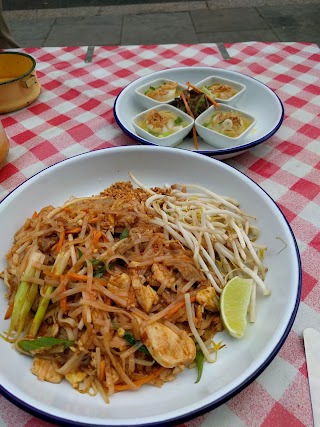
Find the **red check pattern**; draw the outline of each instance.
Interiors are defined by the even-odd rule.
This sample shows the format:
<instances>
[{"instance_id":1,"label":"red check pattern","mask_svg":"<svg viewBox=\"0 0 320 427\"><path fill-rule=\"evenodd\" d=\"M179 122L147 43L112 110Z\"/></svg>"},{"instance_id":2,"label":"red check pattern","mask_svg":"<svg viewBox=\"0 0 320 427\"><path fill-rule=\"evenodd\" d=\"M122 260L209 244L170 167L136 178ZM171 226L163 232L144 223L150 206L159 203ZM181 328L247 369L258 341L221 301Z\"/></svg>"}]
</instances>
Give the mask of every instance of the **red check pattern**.
<instances>
[{"instance_id":1,"label":"red check pattern","mask_svg":"<svg viewBox=\"0 0 320 427\"><path fill-rule=\"evenodd\" d=\"M284 345L270 366L248 387L224 405L179 427L244 426L257 427L312 426L312 416L302 335L303 330L309 326L320 328L320 184L320 51L316 45L305 43L272 43L251 42L226 45L231 60L223 60L215 44L126 46L96 47L92 63L84 63L87 47L45 48L26 49L37 61L38 76L43 88L41 95L29 108L1 117L1 121L10 139L11 148L7 163L0 171L0 199L31 175L56 162L77 154L103 148L137 143L122 132L115 122L112 111L114 100L124 86L141 76L170 67L191 66L214 66L242 72L256 78L269 86L278 94L285 106L285 118L279 131L263 144L228 162L255 180L277 201L291 225L298 241L303 265L303 285L301 302L296 321ZM0 424L9 427L47 427L51 425L22 411L1 397L0 402Z\"/></svg>"}]
</instances>

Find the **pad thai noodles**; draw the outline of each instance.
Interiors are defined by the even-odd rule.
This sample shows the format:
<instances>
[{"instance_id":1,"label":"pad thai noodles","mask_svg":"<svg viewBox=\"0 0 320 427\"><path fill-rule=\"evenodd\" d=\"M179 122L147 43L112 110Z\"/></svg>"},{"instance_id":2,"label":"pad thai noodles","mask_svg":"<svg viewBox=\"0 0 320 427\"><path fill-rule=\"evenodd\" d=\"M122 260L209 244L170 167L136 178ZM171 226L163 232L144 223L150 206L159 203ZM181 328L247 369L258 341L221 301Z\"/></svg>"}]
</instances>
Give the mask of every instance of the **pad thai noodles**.
<instances>
[{"instance_id":1,"label":"pad thai noodles","mask_svg":"<svg viewBox=\"0 0 320 427\"><path fill-rule=\"evenodd\" d=\"M200 186L179 184L158 188L148 189L131 174L132 182L117 182L97 196L72 198L59 207L47 206L32 215L15 234L13 244L6 257L7 265L1 275L7 288L8 308L4 318L11 321L4 336L18 351L33 357L32 373L42 380L59 384L64 378L79 392L93 395L100 394L108 404L111 394L127 390L136 390L145 384L160 386L173 379L186 368L198 367L198 381L201 375L203 361L215 363L218 350L224 345L214 341L215 334L223 329L219 312L219 295L227 281L235 276L253 279L253 287L249 309L250 320L254 322L256 290L267 296L271 293L264 283L266 269L262 262L265 246L255 243L260 231L252 224L253 218L243 213L235 200L220 196Z\"/></svg>"}]
</instances>

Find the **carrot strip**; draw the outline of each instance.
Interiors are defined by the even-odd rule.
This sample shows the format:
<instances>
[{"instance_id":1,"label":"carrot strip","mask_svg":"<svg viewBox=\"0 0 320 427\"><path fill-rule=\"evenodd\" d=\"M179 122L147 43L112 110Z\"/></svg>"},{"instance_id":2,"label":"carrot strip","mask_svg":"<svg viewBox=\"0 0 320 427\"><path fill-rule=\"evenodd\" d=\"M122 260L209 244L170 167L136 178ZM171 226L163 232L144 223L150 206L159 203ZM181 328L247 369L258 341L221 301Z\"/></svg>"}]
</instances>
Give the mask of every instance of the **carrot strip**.
<instances>
[{"instance_id":1,"label":"carrot strip","mask_svg":"<svg viewBox=\"0 0 320 427\"><path fill-rule=\"evenodd\" d=\"M58 242L54 247L55 252L58 253L59 253L63 245L65 238L65 232L64 230L60 233L60 237Z\"/></svg>"},{"instance_id":2,"label":"carrot strip","mask_svg":"<svg viewBox=\"0 0 320 427\"><path fill-rule=\"evenodd\" d=\"M221 107L220 106L214 99L209 96L204 92L200 89L193 85L189 82L186 82L188 88L191 88L197 92L200 93L204 94L213 105L217 108Z\"/></svg>"},{"instance_id":3,"label":"carrot strip","mask_svg":"<svg viewBox=\"0 0 320 427\"><path fill-rule=\"evenodd\" d=\"M67 298L65 294L60 300L60 307L64 312L66 311L68 307L67 306ZM65 292L66 290L66 281L64 277L62 276L61 280L62 282L61 289L61 293Z\"/></svg>"},{"instance_id":4,"label":"carrot strip","mask_svg":"<svg viewBox=\"0 0 320 427\"><path fill-rule=\"evenodd\" d=\"M73 228L66 231L66 234L75 234L80 232L81 231L81 227L75 227L77 228Z\"/></svg>"},{"instance_id":5,"label":"carrot strip","mask_svg":"<svg viewBox=\"0 0 320 427\"><path fill-rule=\"evenodd\" d=\"M194 119L194 116L188 104L184 94L182 90L181 95L181 97L184 103L187 113Z\"/></svg>"},{"instance_id":6,"label":"carrot strip","mask_svg":"<svg viewBox=\"0 0 320 427\"><path fill-rule=\"evenodd\" d=\"M74 280L78 280L83 282L87 282L88 280L88 276L79 274L74 272L67 272L65 276L69 278L67 279ZM93 277L93 281L104 286L106 285L107 281L107 279L103 278L97 278Z\"/></svg>"},{"instance_id":7,"label":"carrot strip","mask_svg":"<svg viewBox=\"0 0 320 427\"><path fill-rule=\"evenodd\" d=\"M84 281L86 282L88 278L86 275L82 275L77 273L71 272L69 272L65 275L69 278L75 280L79 280Z\"/></svg>"},{"instance_id":8,"label":"carrot strip","mask_svg":"<svg viewBox=\"0 0 320 427\"><path fill-rule=\"evenodd\" d=\"M46 276L48 276L52 278L58 279L62 276L61 275L53 273L50 271L45 271Z\"/></svg>"},{"instance_id":9,"label":"carrot strip","mask_svg":"<svg viewBox=\"0 0 320 427\"><path fill-rule=\"evenodd\" d=\"M182 91L180 95L184 103L186 110L190 117L191 116L194 120L194 116L188 104L184 94L183 91ZM192 129L193 133L193 137L194 143L196 150L198 150L199 146L198 144L196 131L195 124Z\"/></svg>"},{"instance_id":10,"label":"carrot strip","mask_svg":"<svg viewBox=\"0 0 320 427\"><path fill-rule=\"evenodd\" d=\"M109 306L113 305L112 304L112 301L110 297L106 297L105 295L104 299L104 303Z\"/></svg>"},{"instance_id":11,"label":"carrot strip","mask_svg":"<svg viewBox=\"0 0 320 427\"><path fill-rule=\"evenodd\" d=\"M94 224L98 222L100 220L98 219L100 218L96 217L94 218L93 218L89 220L89 224Z\"/></svg>"},{"instance_id":12,"label":"carrot strip","mask_svg":"<svg viewBox=\"0 0 320 427\"><path fill-rule=\"evenodd\" d=\"M93 230L93 244L96 245L97 245L98 242L102 234L101 231L99 231Z\"/></svg>"},{"instance_id":13,"label":"carrot strip","mask_svg":"<svg viewBox=\"0 0 320 427\"><path fill-rule=\"evenodd\" d=\"M32 216L32 219L36 219L38 217L38 213L35 211Z\"/></svg>"},{"instance_id":14,"label":"carrot strip","mask_svg":"<svg viewBox=\"0 0 320 427\"><path fill-rule=\"evenodd\" d=\"M9 304L6 312L4 318L6 320L10 318L12 314L14 305L14 299L11 299L9 302Z\"/></svg>"},{"instance_id":15,"label":"carrot strip","mask_svg":"<svg viewBox=\"0 0 320 427\"><path fill-rule=\"evenodd\" d=\"M183 300L176 304L172 309L168 311L164 317L166 319L168 319L169 318L183 307L185 306L185 300ZM195 302L196 300L196 296L194 295L190 297L191 302Z\"/></svg>"},{"instance_id":16,"label":"carrot strip","mask_svg":"<svg viewBox=\"0 0 320 427\"><path fill-rule=\"evenodd\" d=\"M138 380L132 382L135 384L135 386L140 387L143 385L152 381L160 375L166 368L165 368L161 366L161 367L154 371L150 374ZM115 391L121 391L133 389L127 384L116 384L114 388L115 388Z\"/></svg>"},{"instance_id":17,"label":"carrot strip","mask_svg":"<svg viewBox=\"0 0 320 427\"><path fill-rule=\"evenodd\" d=\"M192 129L194 143L196 151L197 150L199 149L199 145L198 143L196 129L194 125Z\"/></svg>"},{"instance_id":18,"label":"carrot strip","mask_svg":"<svg viewBox=\"0 0 320 427\"><path fill-rule=\"evenodd\" d=\"M105 371L106 363L104 359L102 360L101 361L99 367L99 374L98 378L100 382L103 382L105 378Z\"/></svg>"}]
</instances>

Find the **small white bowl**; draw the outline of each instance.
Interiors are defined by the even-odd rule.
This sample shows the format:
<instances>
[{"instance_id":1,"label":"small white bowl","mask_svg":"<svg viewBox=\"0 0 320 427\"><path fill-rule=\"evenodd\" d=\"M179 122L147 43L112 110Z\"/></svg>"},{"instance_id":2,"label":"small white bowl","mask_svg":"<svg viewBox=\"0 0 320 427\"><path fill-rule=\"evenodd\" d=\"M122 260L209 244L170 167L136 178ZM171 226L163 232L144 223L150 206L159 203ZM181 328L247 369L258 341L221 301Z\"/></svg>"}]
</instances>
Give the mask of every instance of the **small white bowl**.
<instances>
[{"instance_id":1,"label":"small white bowl","mask_svg":"<svg viewBox=\"0 0 320 427\"><path fill-rule=\"evenodd\" d=\"M220 104L219 108L212 106L197 117L195 121L195 125L197 132L202 139L209 144L215 147L220 148L228 148L235 147L243 143L244 140L248 134L254 126L256 122L255 118L249 114L243 111L228 105ZM223 111L232 112L232 111L241 113L241 116L247 119L253 121L246 130L237 137L230 137L220 133L203 125L216 110L218 112Z\"/></svg>"},{"instance_id":2,"label":"small white bowl","mask_svg":"<svg viewBox=\"0 0 320 427\"><path fill-rule=\"evenodd\" d=\"M136 95L139 100L140 104L145 108L150 108L157 105L167 104L171 102L177 97L179 97L182 90L186 90L188 88L187 87L178 83L178 87L177 88L174 96L167 100L163 101L159 101L149 97L144 93L151 87L157 88L158 87L162 84L166 82L172 81L174 80L166 79L156 79L158 80L151 81L136 89L135 91Z\"/></svg>"},{"instance_id":3,"label":"small white bowl","mask_svg":"<svg viewBox=\"0 0 320 427\"><path fill-rule=\"evenodd\" d=\"M237 91L238 92L231 97L227 99L223 99L215 96L211 96L218 102L221 102L225 104L229 104L236 105L239 100L244 93L246 89L246 86L242 84L235 81L219 77L220 76L211 76L204 79L202 80L195 85L199 90L202 86L206 86L208 87L215 83L219 83L228 85L232 87L233 89Z\"/></svg>"},{"instance_id":4,"label":"small white bowl","mask_svg":"<svg viewBox=\"0 0 320 427\"><path fill-rule=\"evenodd\" d=\"M171 147L180 143L188 134L192 128L194 124L194 119L182 111L175 107L171 105L167 104L163 105L163 104L148 109L137 115L132 119L132 124L137 134L143 138L148 141L156 144L160 146ZM182 120L188 124L180 130L177 131L168 136L164 137L158 137L152 134L140 127L139 122L142 119L151 111L155 109L161 111L169 111L182 118Z\"/></svg>"}]
</instances>

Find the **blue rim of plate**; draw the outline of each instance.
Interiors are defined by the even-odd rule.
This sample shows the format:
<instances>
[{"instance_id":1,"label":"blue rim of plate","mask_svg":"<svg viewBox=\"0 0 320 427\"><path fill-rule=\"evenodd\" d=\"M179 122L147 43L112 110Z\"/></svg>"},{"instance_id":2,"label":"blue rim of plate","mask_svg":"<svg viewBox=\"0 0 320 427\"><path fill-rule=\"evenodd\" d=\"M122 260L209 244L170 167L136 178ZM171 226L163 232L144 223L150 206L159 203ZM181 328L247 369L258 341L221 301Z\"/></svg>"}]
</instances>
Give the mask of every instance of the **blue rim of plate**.
<instances>
[{"instance_id":1,"label":"blue rim of plate","mask_svg":"<svg viewBox=\"0 0 320 427\"><path fill-rule=\"evenodd\" d=\"M122 424L121 427L172 427L187 422L208 412L220 406L238 394L256 379L267 367L272 361L280 350L284 343L293 325L299 306L302 288L302 271L301 260L299 250L295 236L289 223L281 209L269 194L258 184L252 179L231 165L226 165L244 176L260 189L271 201L280 212L289 230L292 237L295 249L298 271L297 295L292 313L285 330L274 349L260 366L240 384L232 390L214 401L199 408L183 415L163 421L158 421L139 424ZM21 400L8 391L0 384L0 392L5 398L18 407L36 417L63 427L117 427L113 424L98 424L86 423L64 419L48 413L36 408ZM89 152L76 155L58 162L38 172L19 185L1 200L0 204L18 189L31 179L49 169L61 163L67 162L77 157L89 155ZM103 148L90 152L111 150L109 148ZM117 147L116 150L125 150L125 147Z\"/></svg>"},{"instance_id":2,"label":"blue rim of plate","mask_svg":"<svg viewBox=\"0 0 320 427\"><path fill-rule=\"evenodd\" d=\"M227 71L231 71L232 73L242 75L248 78L256 81L263 86L268 90L274 94L278 101L281 108L281 116L278 122L272 130L262 137L254 141L235 147L223 149L201 150L189 150L185 149L185 150L209 156L222 156L230 154L239 153L239 154L252 148L260 144L268 139L277 132L281 125L283 121L284 117L284 107L282 102L278 95L268 86L257 79L253 77L249 76L244 73L239 72L231 70L225 70ZM123 88L116 98L114 103L113 110L114 117L118 125L123 132L143 145L159 146L140 137L136 134L130 131L127 127L123 125L116 112L118 99L122 94L122 92L132 84L137 82L142 79L150 75L157 74L162 71L166 71L170 69L166 69L145 75L136 79ZM220 68L214 67L196 67L199 68L206 69L214 71L215 69L220 70ZM188 67L179 67L177 68L172 68L172 70L181 70Z\"/></svg>"}]
</instances>

